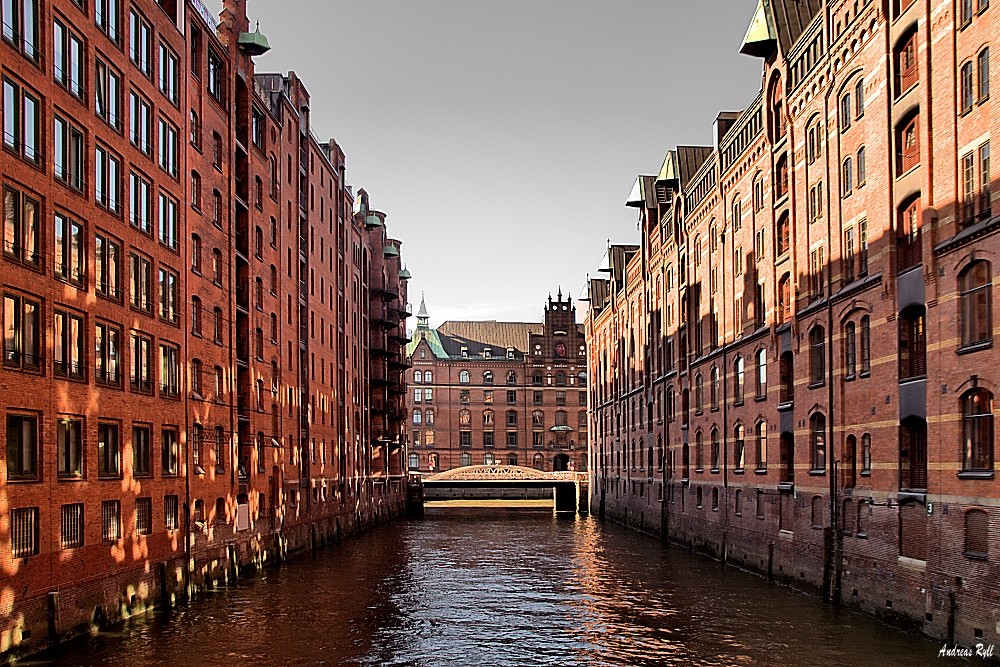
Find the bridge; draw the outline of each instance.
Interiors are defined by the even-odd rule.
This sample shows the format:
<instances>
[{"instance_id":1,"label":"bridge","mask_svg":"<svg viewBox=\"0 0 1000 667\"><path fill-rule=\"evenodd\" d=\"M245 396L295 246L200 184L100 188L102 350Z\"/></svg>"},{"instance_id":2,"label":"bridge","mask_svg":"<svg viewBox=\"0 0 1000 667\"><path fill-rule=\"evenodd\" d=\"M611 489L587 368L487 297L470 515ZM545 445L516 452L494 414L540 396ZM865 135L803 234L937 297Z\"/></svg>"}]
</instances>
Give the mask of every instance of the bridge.
<instances>
[{"instance_id":1,"label":"bridge","mask_svg":"<svg viewBox=\"0 0 1000 667\"><path fill-rule=\"evenodd\" d=\"M554 488L555 508L557 512L586 512L589 493L586 473L568 472L546 472L524 467L496 465L477 465L457 468L423 478L422 483L424 489L455 489Z\"/></svg>"}]
</instances>

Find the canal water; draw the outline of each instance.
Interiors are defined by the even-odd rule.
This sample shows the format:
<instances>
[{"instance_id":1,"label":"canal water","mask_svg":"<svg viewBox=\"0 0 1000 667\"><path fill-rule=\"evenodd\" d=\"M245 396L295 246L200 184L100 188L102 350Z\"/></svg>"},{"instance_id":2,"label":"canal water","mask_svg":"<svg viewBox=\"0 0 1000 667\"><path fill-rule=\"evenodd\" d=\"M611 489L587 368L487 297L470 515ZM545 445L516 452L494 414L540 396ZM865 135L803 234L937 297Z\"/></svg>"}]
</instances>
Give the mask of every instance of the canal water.
<instances>
[{"instance_id":1,"label":"canal water","mask_svg":"<svg viewBox=\"0 0 1000 667\"><path fill-rule=\"evenodd\" d=\"M442 665L726 665L895 666L973 664L937 658L942 645L889 628L868 617L824 605L818 598L798 593L745 572L590 517L554 515L551 509L448 506L429 508L423 520L396 523L263 573L260 577L208 593L205 597L168 612L151 613L95 636L80 638L23 663L33 665L112 665L116 667L272 665L389 665L431 667Z\"/></svg>"}]
</instances>

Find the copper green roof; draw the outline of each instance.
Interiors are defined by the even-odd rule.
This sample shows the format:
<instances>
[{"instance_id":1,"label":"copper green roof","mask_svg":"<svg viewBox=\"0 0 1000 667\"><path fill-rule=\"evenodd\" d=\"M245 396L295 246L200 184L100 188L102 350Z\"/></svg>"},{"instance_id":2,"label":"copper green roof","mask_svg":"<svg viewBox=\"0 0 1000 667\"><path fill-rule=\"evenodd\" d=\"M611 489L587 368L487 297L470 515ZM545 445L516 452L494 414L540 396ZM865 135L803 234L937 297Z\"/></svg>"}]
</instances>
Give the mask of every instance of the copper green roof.
<instances>
[{"instance_id":1,"label":"copper green roof","mask_svg":"<svg viewBox=\"0 0 1000 667\"><path fill-rule=\"evenodd\" d=\"M365 216L364 223L366 227L379 227L383 225L377 215L369 214Z\"/></svg>"},{"instance_id":2,"label":"copper green roof","mask_svg":"<svg viewBox=\"0 0 1000 667\"><path fill-rule=\"evenodd\" d=\"M387 245L383 247L384 257L399 257L399 251L392 245Z\"/></svg>"},{"instance_id":3,"label":"copper green roof","mask_svg":"<svg viewBox=\"0 0 1000 667\"><path fill-rule=\"evenodd\" d=\"M418 327L411 337L411 339L406 348L406 356L412 356L418 346L425 340L430 348L433 355L439 359L448 359L449 356L442 345L437 331L433 329Z\"/></svg>"},{"instance_id":4,"label":"copper green roof","mask_svg":"<svg viewBox=\"0 0 1000 667\"><path fill-rule=\"evenodd\" d=\"M259 32L259 26L254 33L240 33L238 40L238 44L241 49L252 56L262 55L271 49L265 36Z\"/></svg>"},{"instance_id":5,"label":"copper green roof","mask_svg":"<svg viewBox=\"0 0 1000 667\"><path fill-rule=\"evenodd\" d=\"M409 279L412 277L409 271L405 268L404 268L400 270L399 275L400 279Z\"/></svg>"}]
</instances>

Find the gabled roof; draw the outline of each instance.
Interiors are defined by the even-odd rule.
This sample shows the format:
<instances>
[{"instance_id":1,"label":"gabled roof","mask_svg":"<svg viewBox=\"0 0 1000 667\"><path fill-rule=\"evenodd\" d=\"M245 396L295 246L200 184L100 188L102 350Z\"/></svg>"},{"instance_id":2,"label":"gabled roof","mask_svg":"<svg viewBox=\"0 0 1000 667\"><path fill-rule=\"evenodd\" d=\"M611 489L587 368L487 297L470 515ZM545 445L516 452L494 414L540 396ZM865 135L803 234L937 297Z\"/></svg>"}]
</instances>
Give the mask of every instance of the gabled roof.
<instances>
[{"instance_id":1,"label":"gabled roof","mask_svg":"<svg viewBox=\"0 0 1000 667\"><path fill-rule=\"evenodd\" d=\"M411 356L422 341L426 340L434 356L439 359L447 359L448 355L441 343L440 337L435 329L419 328L411 335L411 339L406 348L406 356Z\"/></svg>"},{"instance_id":2,"label":"gabled roof","mask_svg":"<svg viewBox=\"0 0 1000 667\"><path fill-rule=\"evenodd\" d=\"M822 0L760 0L740 51L745 54L760 57L766 57L772 54L779 45L783 54L788 54L796 42L822 8Z\"/></svg>"}]
</instances>

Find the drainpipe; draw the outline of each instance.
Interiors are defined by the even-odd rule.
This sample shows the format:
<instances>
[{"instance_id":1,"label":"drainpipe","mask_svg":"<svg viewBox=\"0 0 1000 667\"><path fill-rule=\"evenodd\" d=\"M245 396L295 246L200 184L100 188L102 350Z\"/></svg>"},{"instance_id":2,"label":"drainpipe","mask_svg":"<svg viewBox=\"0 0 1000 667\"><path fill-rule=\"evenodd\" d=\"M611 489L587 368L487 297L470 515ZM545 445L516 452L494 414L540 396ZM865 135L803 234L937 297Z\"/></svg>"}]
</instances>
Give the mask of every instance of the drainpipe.
<instances>
[{"instance_id":1,"label":"drainpipe","mask_svg":"<svg viewBox=\"0 0 1000 667\"><path fill-rule=\"evenodd\" d=\"M723 352L720 373L722 388L722 403L723 407L721 443L722 448L723 494L724 508L723 517L722 558L723 567L726 565L727 559L729 516L728 493L729 488L728 481L728 409L727 390L728 384L726 380L728 368L728 359L725 335L725 327L723 326L722 336ZM726 282L725 277L726 240L725 225L720 236L722 247L721 273L723 278L721 282L722 296L721 303L726 305L725 286ZM723 215L726 215L725 202L725 192L723 198Z\"/></svg>"}]
</instances>

